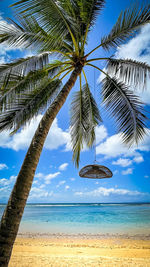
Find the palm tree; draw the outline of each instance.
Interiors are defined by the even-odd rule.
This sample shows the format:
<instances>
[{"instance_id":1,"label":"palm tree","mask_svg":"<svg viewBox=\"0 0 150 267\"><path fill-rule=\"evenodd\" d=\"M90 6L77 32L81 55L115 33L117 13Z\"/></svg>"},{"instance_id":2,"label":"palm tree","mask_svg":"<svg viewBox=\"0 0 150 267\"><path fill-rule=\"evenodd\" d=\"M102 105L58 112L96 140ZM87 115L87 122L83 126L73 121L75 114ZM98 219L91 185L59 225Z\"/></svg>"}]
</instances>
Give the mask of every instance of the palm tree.
<instances>
[{"instance_id":1,"label":"palm tree","mask_svg":"<svg viewBox=\"0 0 150 267\"><path fill-rule=\"evenodd\" d=\"M45 112L37 129L30 145L3 215L1 220L0 231L0 266L7 267L10 258L12 249L30 190L36 169L44 143L52 123L65 101L79 76L80 86L79 91L75 93L71 105L71 134L73 154L73 160L78 168L80 157L80 152L84 143L91 148L95 138L95 128L98 123L102 121L97 105L92 95L86 74L86 66L98 69L105 77L102 82L102 99L107 109L111 111L117 121L118 130L122 133L123 141L129 145L142 139L146 131L145 121L146 117L143 111L143 107L138 97L134 95L133 91L129 89L129 85L140 86L146 83L147 77L150 72L150 67L145 63L134 61L129 59L101 58L91 58L92 53L97 49L102 48L108 50L121 44L136 33L140 26L150 23L150 5L146 5L140 8L135 5L121 12L117 21L108 35L103 37L97 47L85 55L85 48L87 45L88 36L92 28L99 13L104 8L105 0L22 0L12 5L18 22L10 19L8 25L0 24L0 43L5 43L11 46L21 46L34 49L38 54L34 56L26 58L22 58L7 64L0 65L0 108L1 112L0 119L0 131L7 130L11 130L13 134L17 131L41 111ZM104 59L108 65L105 71L94 65L94 61L99 61ZM62 81L69 74L71 75L63 86Z\"/></svg>"}]
</instances>

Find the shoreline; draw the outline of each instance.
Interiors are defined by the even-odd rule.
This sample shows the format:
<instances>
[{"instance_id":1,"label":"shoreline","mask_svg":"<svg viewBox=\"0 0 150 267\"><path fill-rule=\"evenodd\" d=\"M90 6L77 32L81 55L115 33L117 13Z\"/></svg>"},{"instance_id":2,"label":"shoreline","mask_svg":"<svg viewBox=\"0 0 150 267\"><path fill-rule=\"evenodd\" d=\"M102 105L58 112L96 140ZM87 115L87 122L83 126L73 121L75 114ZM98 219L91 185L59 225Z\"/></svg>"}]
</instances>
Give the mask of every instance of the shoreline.
<instances>
[{"instance_id":1,"label":"shoreline","mask_svg":"<svg viewBox=\"0 0 150 267\"><path fill-rule=\"evenodd\" d=\"M101 238L89 238L81 236L61 236L57 234L57 236L53 235L45 237L24 237L18 236L15 242L10 262L9 267L50 267L48 266L57 267L65 266L72 267L82 266L91 267L96 267L100 266L104 267L113 266L121 267L128 266L140 267L145 266L150 267L150 240L145 240L126 238L115 237L111 238L105 238L101 234Z\"/></svg>"},{"instance_id":2,"label":"shoreline","mask_svg":"<svg viewBox=\"0 0 150 267\"><path fill-rule=\"evenodd\" d=\"M20 238L35 238L56 239L94 239L100 240L105 239L115 239L117 238L122 239L141 240L150 240L150 234L124 234L116 233L112 234L108 233L104 234L94 234L80 233L76 233L68 234L60 232L58 233L44 233L36 232L38 233L28 232L24 232L26 233L20 232L22 233L18 233L17 237Z\"/></svg>"}]
</instances>

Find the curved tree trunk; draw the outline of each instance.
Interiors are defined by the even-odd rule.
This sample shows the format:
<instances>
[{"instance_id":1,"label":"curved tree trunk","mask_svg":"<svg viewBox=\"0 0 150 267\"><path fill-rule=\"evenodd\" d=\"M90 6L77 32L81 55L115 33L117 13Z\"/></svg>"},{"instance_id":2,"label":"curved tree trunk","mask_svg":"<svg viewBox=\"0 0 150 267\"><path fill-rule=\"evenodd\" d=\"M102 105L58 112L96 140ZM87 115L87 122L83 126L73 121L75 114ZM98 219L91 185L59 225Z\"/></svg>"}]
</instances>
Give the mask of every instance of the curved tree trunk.
<instances>
[{"instance_id":1,"label":"curved tree trunk","mask_svg":"<svg viewBox=\"0 0 150 267\"><path fill-rule=\"evenodd\" d=\"M44 143L52 123L59 111L63 105L70 91L74 85L78 76L81 72L82 68L82 65L78 65L72 73L68 81L64 86L60 93L59 93L57 97L50 107L46 112L41 120L33 138L25 158L13 189L9 199L8 203L1 220L0 229L0 266L4 267L8 266L9 261L11 254L14 242L16 238L20 223L26 203L32 184L37 165L43 148Z\"/></svg>"}]
</instances>

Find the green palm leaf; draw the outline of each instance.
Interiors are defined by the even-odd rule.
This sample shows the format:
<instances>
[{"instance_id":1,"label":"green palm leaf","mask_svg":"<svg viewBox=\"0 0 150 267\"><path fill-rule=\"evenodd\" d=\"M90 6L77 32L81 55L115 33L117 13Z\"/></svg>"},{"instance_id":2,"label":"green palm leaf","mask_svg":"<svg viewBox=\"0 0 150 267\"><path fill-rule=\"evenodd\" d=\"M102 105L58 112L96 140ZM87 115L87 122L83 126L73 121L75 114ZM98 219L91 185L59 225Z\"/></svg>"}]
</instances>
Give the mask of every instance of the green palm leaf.
<instances>
[{"instance_id":1,"label":"green palm leaf","mask_svg":"<svg viewBox=\"0 0 150 267\"><path fill-rule=\"evenodd\" d=\"M102 120L100 115L99 110L95 101L94 96L93 98L91 91L90 93L89 85L86 83L83 87L82 89L83 93L83 106L85 111L86 117L86 127L88 134L86 134L86 143L88 147L90 147L92 146L94 141L95 141L95 128Z\"/></svg>"},{"instance_id":2,"label":"green palm leaf","mask_svg":"<svg viewBox=\"0 0 150 267\"><path fill-rule=\"evenodd\" d=\"M111 31L108 36L104 36L101 40L101 45L104 49L108 49L111 47L115 47L123 43L126 39L127 38L131 37L139 28L141 26L145 25L146 23L150 23L150 6L148 3L148 5L141 8L140 9L138 5L134 5L134 6L127 9L123 12L122 11L116 23L113 27Z\"/></svg>"},{"instance_id":3,"label":"green palm leaf","mask_svg":"<svg viewBox=\"0 0 150 267\"><path fill-rule=\"evenodd\" d=\"M18 15L17 18L22 26L22 28L25 35L26 33L27 43L26 48L30 47L34 48L40 52L46 52L50 50L60 50L66 52L68 52L68 49L71 49L64 39L63 40L59 34L54 35L47 32L41 27L37 20L34 16L26 17L22 17ZM13 23L13 24L17 25L16 24L15 22L11 20ZM18 23L17 26L19 26Z\"/></svg>"},{"instance_id":4,"label":"green palm leaf","mask_svg":"<svg viewBox=\"0 0 150 267\"><path fill-rule=\"evenodd\" d=\"M9 105L9 107L13 106L13 102L20 97L22 97L21 95L25 93L30 93L34 90L36 85L41 82L42 79L46 77L47 79L48 75L48 72L45 70L39 70L35 72L30 72L26 77L22 77L22 78L18 83L16 79L14 79L12 83L11 73L8 77L7 82L4 80L5 89L3 85L0 90L0 110L1 112L7 110L7 106Z\"/></svg>"},{"instance_id":5,"label":"green palm leaf","mask_svg":"<svg viewBox=\"0 0 150 267\"><path fill-rule=\"evenodd\" d=\"M21 21L24 27L23 27L11 19L8 20L12 23L8 23L4 25L3 22L0 22L0 43L7 42L8 45L10 46L22 47L27 48L31 46L38 47L43 43L46 38L46 32L43 31L36 21L31 18L30 19L26 19L26 23L25 24L25 19ZM29 21L31 26L29 29Z\"/></svg>"},{"instance_id":6,"label":"green palm leaf","mask_svg":"<svg viewBox=\"0 0 150 267\"><path fill-rule=\"evenodd\" d=\"M105 2L105 0L79 0L71 1L67 0L69 1L63 1L63 7L71 17L73 17L76 22L78 25L79 31L82 36L86 33L86 29L92 27L98 15L104 6ZM73 5L69 5L68 2L71 2L72 4Z\"/></svg>"},{"instance_id":7,"label":"green palm leaf","mask_svg":"<svg viewBox=\"0 0 150 267\"><path fill-rule=\"evenodd\" d=\"M29 48L29 47L37 51L42 52L46 52L50 50L60 50L64 52L68 52L70 48L68 44L63 40L59 34L56 35L48 33L41 27L36 18L32 16L28 17L23 17L17 16L17 18L20 23L20 24L16 23L13 19L7 19L12 23L8 23L4 25L3 22L0 22L0 43L6 43L10 46L16 46L16 48L20 47Z\"/></svg>"},{"instance_id":8,"label":"green palm leaf","mask_svg":"<svg viewBox=\"0 0 150 267\"><path fill-rule=\"evenodd\" d=\"M57 0L59 1L49 0L39 0L41 1L35 0L22 0L12 5L17 13L20 14L25 17L30 16L34 16L40 24L42 28L46 30L49 34L59 37L64 38L69 33L72 39L73 43L77 50L76 44L76 41L74 37L72 31L76 28L76 24L72 17L70 17L67 13L65 9L63 9L62 2L64 1Z\"/></svg>"},{"instance_id":9,"label":"green palm leaf","mask_svg":"<svg viewBox=\"0 0 150 267\"><path fill-rule=\"evenodd\" d=\"M78 8L80 12L80 18L82 22L82 27L85 28L88 24L91 28L94 24L97 17L104 6L105 2L105 0L77 0L77 4L79 8Z\"/></svg>"},{"instance_id":10,"label":"green palm leaf","mask_svg":"<svg viewBox=\"0 0 150 267\"><path fill-rule=\"evenodd\" d=\"M2 64L0 66L0 79L2 80L8 72L9 73L14 74L19 76L25 76L31 71L35 71L41 69L43 69L49 62L49 52L45 52L35 56L25 58L21 58L15 61L10 63Z\"/></svg>"},{"instance_id":11,"label":"green palm leaf","mask_svg":"<svg viewBox=\"0 0 150 267\"><path fill-rule=\"evenodd\" d=\"M51 81L49 80L47 81L42 81L40 85L39 86L35 86L35 89L31 92L26 93L19 95L19 97L9 105L7 105L7 109L0 116L0 131L6 130L12 130L13 128L13 133L17 131L20 127L26 124L26 122L30 120L36 115L44 109L46 108L46 106L52 102L57 94L61 84L60 80Z\"/></svg>"},{"instance_id":12,"label":"green palm leaf","mask_svg":"<svg viewBox=\"0 0 150 267\"><path fill-rule=\"evenodd\" d=\"M145 133L145 127L146 129L145 123L146 117L143 112L143 109L142 104L137 96L131 91L121 82L120 82L115 78L106 77L103 81L102 91L103 101L107 109L111 111L111 113L116 119L119 131L122 132L123 140L126 143L130 145L135 142L138 143L139 140L142 139Z\"/></svg>"},{"instance_id":13,"label":"green palm leaf","mask_svg":"<svg viewBox=\"0 0 150 267\"><path fill-rule=\"evenodd\" d=\"M110 75L113 76L117 77L120 80L129 85L139 86L146 87L146 84L147 80L150 76L150 67L148 64L141 62L129 59L116 59L110 58L109 60L108 58L107 70Z\"/></svg>"},{"instance_id":14,"label":"green palm leaf","mask_svg":"<svg viewBox=\"0 0 150 267\"><path fill-rule=\"evenodd\" d=\"M77 167L79 166L80 156L80 152L83 148L83 144L85 144L89 147L91 147L95 139L95 128L98 123L102 121L99 112L98 108L94 99L89 89L89 88L88 84L87 84L83 86L82 90L79 91L74 94L72 103L71 104L71 139L73 150L73 160L74 160Z\"/></svg>"}]
</instances>

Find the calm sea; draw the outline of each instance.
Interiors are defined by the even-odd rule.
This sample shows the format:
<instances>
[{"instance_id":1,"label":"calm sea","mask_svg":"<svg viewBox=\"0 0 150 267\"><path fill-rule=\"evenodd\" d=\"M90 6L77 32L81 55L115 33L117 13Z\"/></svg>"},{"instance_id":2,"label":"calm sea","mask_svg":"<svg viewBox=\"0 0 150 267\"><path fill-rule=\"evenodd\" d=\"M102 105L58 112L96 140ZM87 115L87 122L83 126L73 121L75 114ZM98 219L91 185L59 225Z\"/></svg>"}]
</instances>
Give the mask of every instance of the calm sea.
<instances>
[{"instance_id":1,"label":"calm sea","mask_svg":"<svg viewBox=\"0 0 150 267\"><path fill-rule=\"evenodd\" d=\"M25 234L23 233L27 233L54 234L56 233L69 234L121 234L138 235L136 234L145 235L150 235L150 204L101 204L95 203L93 204L27 204L20 227L19 232ZM0 216L1 218L5 205L4 204L0 204Z\"/></svg>"}]
</instances>

